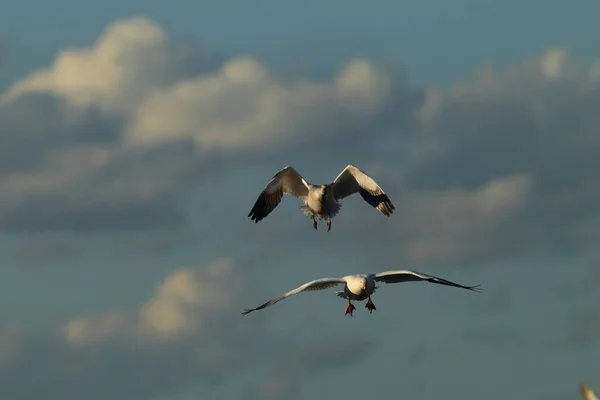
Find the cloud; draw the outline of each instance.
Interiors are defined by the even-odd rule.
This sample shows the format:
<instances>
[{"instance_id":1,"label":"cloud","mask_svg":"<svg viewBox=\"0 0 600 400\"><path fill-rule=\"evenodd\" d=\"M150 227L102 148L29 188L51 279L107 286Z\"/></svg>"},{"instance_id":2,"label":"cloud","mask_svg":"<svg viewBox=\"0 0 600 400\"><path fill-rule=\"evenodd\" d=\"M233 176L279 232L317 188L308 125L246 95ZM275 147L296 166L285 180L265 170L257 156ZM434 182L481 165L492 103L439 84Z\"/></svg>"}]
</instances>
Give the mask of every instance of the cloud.
<instances>
[{"instance_id":1,"label":"cloud","mask_svg":"<svg viewBox=\"0 0 600 400\"><path fill-rule=\"evenodd\" d=\"M254 347L249 345L248 335L253 323L239 317L239 305L246 292L242 271L229 259L220 259L203 268L185 267L175 270L158 285L153 296L136 312L118 309L108 311L102 315L75 318L64 324L56 336L36 336L4 326L0 327L0 397L18 400L39 398L42 394L50 398L85 398L93 400L111 398L145 399L163 393L168 393L197 382L211 383L219 381L244 367ZM261 340L253 335L252 345L261 346Z\"/></svg>"},{"instance_id":2,"label":"cloud","mask_svg":"<svg viewBox=\"0 0 600 400\"><path fill-rule=\"evenodd\" d=\"M4 230L103 229L179 224L176 212L164 212L159 208L172 201L174 194L197 170L199 164L193 148L182 141L141 149L128 149L123 144L124 127L130 115L149 92L176 79L175 71L181 70L183 79L188 73L181 56L171 57L174 50L168 45L165 33L154 23L143 17L112 23L90 50L66 50L60 53L51 67L36 72L11 86L0 98L0 165L1 187L7 194L0 202L0 218Z\"/></svg>"},{"instance_id":3,"label":"cloud","mask_svg":"<svg viewBox=\"0 0 600 400\"><path fill-rule=\"evenodd\" d=\"M363 134L362 128L373 125L389 108L394 92L393 77L376 68L366 60L351 60L331 82L311 82L307 80L284 81L252 57L240 57L225 63L217 73L181 82L161 92L156 92L140 109L128 132L128 140L135 144L145 144L180 138L192 138L203 149L209 150L215 148L254 150L268 148L288 147L317 140L325 145L331 137L347 136L350 140L353 134Z\"/></svg>"},{"instance_id":4,"label":"cloud","mask_svg":"<svg viewBox=\"0 0 600 400\"><path fill-rule=\"evenodd\" d=\"M584 254L593 250L600 237L600 158L596 157L600 150L599 119L596 111L600 105L600 79L598 62L588 65L581 64L562 49L550 49L503 69L482 65L472 76L447 88L427 87L423 105L416 105L411 128L415 135L389 133L379 138L384 147L369 153L354 152L353 163L378 166L372 174L390 196L398 211L384 222L364 209L360 201L345 200L343 213L335 223L345 241L369 241L369 247L380 257L418 267L437 265L472 266L501 259L508 260L527 255L544 253L551 257ZM366 238L350 226L361 225L361 231L378 232L372 238ZM395 250L382 243L382 237L395 238Z\"/></svg>"},{"instance_id":5,"label":"cloud","mask_svg":"<svg viewBox=\"0 0 600 400\"><path fill-rule=\"evenodd\" d=\"M203 269L187 268L180 268L167 277L156 289L155 296L145 303L134 318L128 316L118 309L99 317L88 317L75 319L66 324L63 331L66 339L71 343L77 345L106 340L114 337L119 338L125 337L134 340L168 340L177 339L206 332L211 318L219 317L221 312L232 307L237 294L244 290L243 282L230 260L220 260Z\"/></svg>"},{"instance_id":6,"label":"cloud","mask_svg":"<svg viewBox=\"0 0 600 400\"><path fill-rule=\"evenodd\" d=\"M67 100L70 105L77 106L83 110L92 105L107 113L126 114L132 111L155 89L187 76L183 73L187 68L188 57L201 62L194 73L209 72L219 63L208 55L199 58L192 54L185 54L185 48L172 46L166 33L158 24L147 18L139 16L130 19L117 21L111 24L90 49L67 49L59 53L51 67L39 70L13 85L5 94L5 98L13 98L25 93L48 93ZM71 111L76 112L76 108Z\"/></svg>"},{"instance_id":7,"label":"cloud","mask_svg":"<svg viewBox=\"0 0 600 400\"><path fill-rule=\"evenodd\" d=\"M185 196L202 185L207 175L237 171L253 163L284 165L311 157L307 174L331 163L381 166L378 178L396 203L398 212L385 224L365 211L354 217L347 211L343 218L364 222L369 227L400 239L403 262L416 264L445 263L475 263L544 248L552 252L582 252L594 245L600 236L598 202L600 195L596 108L600 101L600 65L583 66L562 49L551 49L502 70L483 65L470 78L445 89L428 87L424 98L396 72L362 59L349 60L330 80L284 75L246 54L225 59L196 46L174 43L157 23L142 16L113 22L90 48L62 50L51 65L13 84L0 98L0 188L5 194L0 201L0 223L4 231L131 229L173 230L188 224Z\"/></svg>"},{"instance_id":8,"label":"cloud","mask_svg":"<svg viewBox=\"0 0 600 400\"><path fill-rule=\"evenodd\" d=\"M429 88L423 105L417 112L419 136L405 161L401 163L403 192L398 201L405 213L397 223L407 245L403 250L413 253L408 261L422 262L441 260L460 262L478 262L543 249L555 254L568 252L572 254L590 249L600 237L599 221L600 178L600 137L597 133L600 121L595 110L600 106L600 84L597 73L597 66L587 67L577 62L562 49L551 49L501 71L484 65L469 78L446 89Z\"/></svg>"},{"instance_id":9,"label":"cloud","mask_svg":"<svg viewBox=\"0 0 600 400\"><path fill-rule=\"evenodd\" d=\"M523 208L529 201L531 186L530 176L525 175L516 175L491 180L472 190L458 188L441 190L413 190L405 197L400 199L401 207L397 218L402 226L394 227L401 236L408 240L400 245L402 252L411 262L424 263L471 261L490 256L499 256L509 248L518 248L522 243L523 237L510 232L510 227L521 215Z\"/></svg>"},{"instance_id":10,"label":"cloud","mask_svg":"<svg viewBox=\"0 0 600 400\"><path fill-rule=\"evenodd\" d=\"M143 16L113 22L89 49L63 49L49 67L39 70L12 85L0 98L0 187L5 195L0 202L0 219L3 230L72 230L172 228L186 223L180 200L207 173L222 169L232 160L264 160L265 155L280 156L282 151L297 152L303 148L324 147L343 139L352 142L368 131L371 138L387 127L405 125L416 100L411 90L396 73L360 59L350 61L329 82L297 77L285 77L251 57L242 55L226 60L191 44L174 43L157 23Z\"/></svg>"}]
</instances>

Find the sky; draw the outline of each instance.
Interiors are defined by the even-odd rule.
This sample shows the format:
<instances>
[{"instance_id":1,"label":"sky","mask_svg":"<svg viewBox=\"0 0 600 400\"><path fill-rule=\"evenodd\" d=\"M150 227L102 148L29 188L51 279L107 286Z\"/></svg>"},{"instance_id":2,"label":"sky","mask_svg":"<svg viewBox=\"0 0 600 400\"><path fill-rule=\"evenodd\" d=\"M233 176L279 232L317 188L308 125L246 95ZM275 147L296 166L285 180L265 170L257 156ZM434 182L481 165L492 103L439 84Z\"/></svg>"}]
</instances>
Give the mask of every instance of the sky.
<instances>
[{"instance_id":1,"label":"sky","mask_svg":"<svg viewBox=\"0 0 600 400\"><path fill-rule=\"evenodd\" d=\"M253 2L106 2L95 4L61 0L50 3L19 2L0 15L0 388L0 398L64 400L302 399L348 396L463 399L561 399L575 396L581 381L600 388L600 315L597 298L600 292L600 58L596 39L599 2L583 1L576 8L557 1L415 1L366 3L357 1ZM357 196L346 198L328 233L323 223L315 232L296 199L287 196L265 220L255 224L246 217L261 190L278 170L290 164L312 183L329 183L348 163L362 168L386 191L397 210L385 218ZM386 284L372 298L378 309L370 315L360 302L353 318L344 314L345 303L330 291L302 293L267 309L241 317L240 312L316 278L408 268L468 285L482 284L482 294L425 283Z\"/></svg>"}]
</instances>

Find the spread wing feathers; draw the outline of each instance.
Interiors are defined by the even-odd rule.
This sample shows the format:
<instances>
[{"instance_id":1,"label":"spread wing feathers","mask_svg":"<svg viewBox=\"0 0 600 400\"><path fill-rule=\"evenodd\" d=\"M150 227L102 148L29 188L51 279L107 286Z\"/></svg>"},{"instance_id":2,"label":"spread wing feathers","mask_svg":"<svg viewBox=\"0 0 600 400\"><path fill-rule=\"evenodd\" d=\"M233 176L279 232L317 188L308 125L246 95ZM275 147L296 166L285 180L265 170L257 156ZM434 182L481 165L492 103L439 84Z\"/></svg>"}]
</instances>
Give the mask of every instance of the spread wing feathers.
<instances>
[{"instance_id":1,"label":"spread wing feathers","mask_svg":"<svg viewBox=\"0 0 600 400\"><path fill-rule=\"evenodd\" d=\"M416 281L425 281L433 283L461 288L478 292L480 292L479 285L473 286L464 286L441 278L409 270L398 270L396 271L392 271L382 272L375 275L374 280L379 282L388 283L396 283Z\"/></svg>"},{"instance_id":2,"label":"spread wing feathers","mask_svg":"<svg viewBox=\"0 0 600 400\"><path fill-rule=\"evenodd\" d=\"M358 192L366 202L386 216L390 216L393 212L395 208L387 195L377 183L363 171L353 165L348 165L335 179L333 183L334 187L334 191L336 199L342 199Z\"/></svg>"},{"instance_id":3,"label":"spread wing feathers","mask_svg":"<svg viewBox=\"0 0 600 400\"><path fill-rule=\"evenodd\" d=\"M265 308L270 306L290 296L306 291L324 290L341 284L345 283L345 280L341 278L324 278L312 281L305 284L282 295L272 299L263 304L258 307L251 309L247 309L243 310L242 315L245 315L251 312Z\"/></svg>"},{"instance_id":4,"label":"spread wing feathers","mask_svg":"<svg viewBox=\"0 0 600 400\"><path fill-rule=\"evenodd\" d=\"M284 194L290 194L301 200L305 200L308 195L308 184L305 180L295 169L290 166L286 166L275 174L258 197L248 216L257 223L271 213L281 201Z\"/></svg>"}]
</instances>

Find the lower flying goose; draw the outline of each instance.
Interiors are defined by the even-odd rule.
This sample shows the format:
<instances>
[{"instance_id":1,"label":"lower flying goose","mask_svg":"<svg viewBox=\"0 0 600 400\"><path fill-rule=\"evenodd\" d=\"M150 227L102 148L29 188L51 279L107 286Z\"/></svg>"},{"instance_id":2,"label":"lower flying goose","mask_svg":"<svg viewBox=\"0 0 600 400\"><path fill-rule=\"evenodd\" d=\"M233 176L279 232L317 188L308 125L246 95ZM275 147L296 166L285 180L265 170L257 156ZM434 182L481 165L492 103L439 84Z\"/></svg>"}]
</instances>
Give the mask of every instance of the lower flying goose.
<instances>
[{"instance_id":1,"label":"lower flying goose","mask_svg":"<svg viewBox=\"0 0 600 400\"><path fill-rule=\"evenodd\" d=\"M376 308L370 297L378 287L376 282L391 283L397 283L415 281L423 281L466 289L471 291L480 292L479 285L473 286L465 286L437 277L409 270L397 270L371 274L358 274L350 275L340 278L325 278L314 280L269 301L253 309L245 309L242 313L242 315L268 307L290 296L306 291L324 290L344 283L344 291L334 292L337 296L349 300L344 313L352 315L356 308L350 301L362 301L367 300L365 306L371 314Z\"/></svg>"}]
</instances>

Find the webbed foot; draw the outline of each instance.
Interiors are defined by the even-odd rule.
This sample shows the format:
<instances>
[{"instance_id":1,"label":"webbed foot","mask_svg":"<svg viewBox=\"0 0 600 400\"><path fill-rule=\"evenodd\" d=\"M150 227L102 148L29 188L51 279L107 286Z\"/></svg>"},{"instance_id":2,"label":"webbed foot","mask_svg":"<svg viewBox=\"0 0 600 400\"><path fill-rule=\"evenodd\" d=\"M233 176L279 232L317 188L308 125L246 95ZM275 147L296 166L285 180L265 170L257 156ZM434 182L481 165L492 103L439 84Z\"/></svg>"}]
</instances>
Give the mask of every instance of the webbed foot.
<instances>
[{"instance_id":1,"label":"webbed foot","mask_svg":"<svg viewBox=\"0 0 600 400\"><path fill-rule=\"evenodd\" d=\"M369 296L367 303L366 301L365 308L367 308L368 309L371 314L373 310L376 310L376 308L370 297Z\"/></svg>"},{"instance_id":2,"label":"webbed foot","mask_svg":"<svg viewBox=\"0 0 600 400\"><path fill-rule=\"evenodd\" d=\"M348 314L350 314L350 316L353 316L353 312L356 308L355 307L352 303L348 302L348 304L345 309L345 315Z\"/></svg>"}]
</instances>

